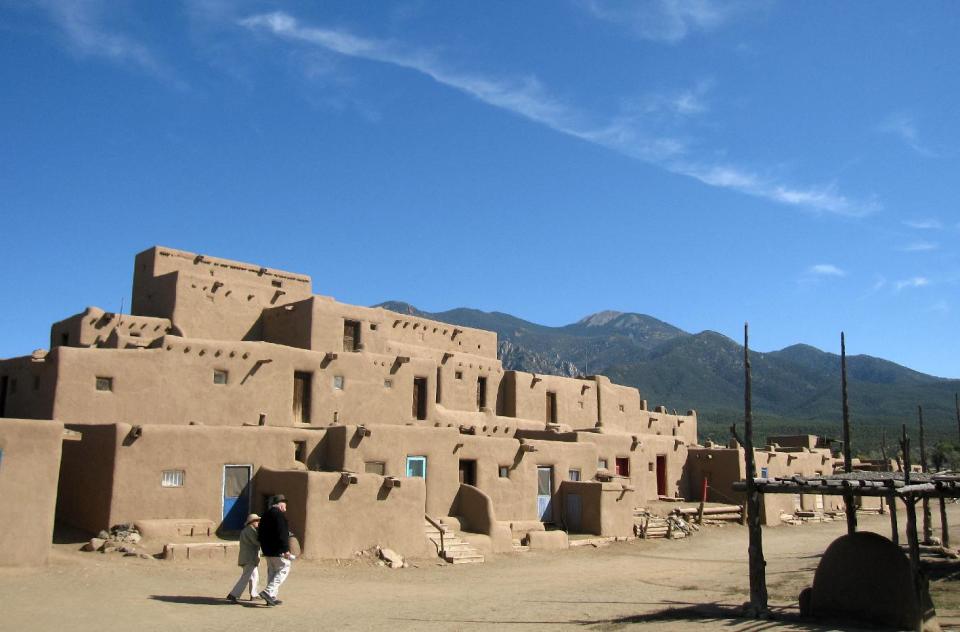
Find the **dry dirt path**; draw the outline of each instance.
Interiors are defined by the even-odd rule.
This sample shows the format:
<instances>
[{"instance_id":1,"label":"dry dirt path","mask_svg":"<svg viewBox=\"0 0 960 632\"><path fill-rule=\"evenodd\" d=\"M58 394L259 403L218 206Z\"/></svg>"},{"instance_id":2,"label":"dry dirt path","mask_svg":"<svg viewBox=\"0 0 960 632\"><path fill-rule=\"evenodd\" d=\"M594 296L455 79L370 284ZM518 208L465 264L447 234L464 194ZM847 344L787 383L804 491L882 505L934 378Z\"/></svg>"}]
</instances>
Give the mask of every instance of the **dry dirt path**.
<instances>
[{"instance_id":1,"label":"dry dirt path","mask_svg":"<svg viewBox=\"0 0 960 632\"><path fill-rule=\"evenodd\" d=\"M229 562L174 563L78 552L76 545L56 545L49 567L38 569L0 569L0 630L127 631L176 630L472 630L629 630L641 627L645 630L835 630L788 622L753 622L726 618L709 610L685 619L663 618L662 611L710 604L732 609L747 599L746 529L738 526L707 527L691 539L672 541L637 541L558 552L535 552L497 556L480 565L449 566L431 559L413 561L415 567L394 571L360 560L342 564L297 561L280 597L286 602L275 609L247 604L233 605L223 600L239 569ZM764 530L771 604L795 617L797 593L809 584L823 548L846 530L844 521ZM861 528L887 534L887 516L860 516ZM956 605L960 595L952 580L938 585L937 597ZM960 624L960 612L940 609L944 622ZM950 509L955 523L960 525L960 505Z\"/></svg>"}]
</instances>

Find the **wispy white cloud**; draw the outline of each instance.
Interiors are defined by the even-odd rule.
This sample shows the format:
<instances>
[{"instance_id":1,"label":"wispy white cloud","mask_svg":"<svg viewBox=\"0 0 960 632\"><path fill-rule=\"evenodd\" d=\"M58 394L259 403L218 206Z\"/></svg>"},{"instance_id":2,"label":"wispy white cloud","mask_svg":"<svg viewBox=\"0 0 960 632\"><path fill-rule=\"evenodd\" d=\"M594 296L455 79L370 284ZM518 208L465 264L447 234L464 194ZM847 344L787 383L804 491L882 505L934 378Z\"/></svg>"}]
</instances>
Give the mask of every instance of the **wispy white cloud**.
<instances>
[{"instance_id":1,"label":"wispy white cloud","mask_svg":"<svg viewBox=\"0 0 960 632\"><path fill-rule=\"evenodd\" d=\"M949 313L951 310L950 304L945 300L939 300L930 306L927 311L932 313L943 314Z\"/></svg>"},{"instance_id":2,"label":"wispy white cloud","mask_svg":"<svg viewBox=\"0 0 960 632\"><path fill-rule=\"evenodd\" d=\"M918 288L928 286L932 283L928 278L920 276L910 278L897 281L894 285L895 289L898 291L908 288Z\"/></svg>"},{"instance_id":3,"label":"wispy white cloud","mask_svg":"<svg viewBox=\"0 0 960 632\"><path fill-rule=\"evenodd\" d=\"M920 230L938 230L942 228L942 225L940 221L934 218L923 218L925 219L906 220L902 223L907 227Z\"/></svg>"},{"instance_id":4,"label":"wispy white cloud","mask_svg":"<svg viewBox=\"0 0 960 632\"><path fill-rule=\"evenodd\" d=\"M179 89L184 89L186 85L167 64L162 61L144 44L129 35L109 29L105 24L109 19L115 7L96 0L39 0L38 4L63 33L72 51L81 56L98 57L117 63L135 67Z\"/></svg>"},{"instance_id":5,"label":"wispy white cloud","mask_svg":"<svg viewBox=\"0 0 960 632\"><path fill-rule=\"evenodd\" d=\"M821 276L826 276L841 277L846 275L846 272L833 264L816 264L808 268L808 273Z\"/></svg>"},{"instance_id":6,"label":"wispy white cloud","mask_svg":"<svg viewBox=\"0 0 960 632\"><path fill-rule=\"evenodd\" d=\"M426 75L438 83L463 92L487 104L526 118L556 131L657 165L674 173L691 177L711 186L728 189L787 205L859 218L876 210L880 205L874 201L860 202L839 194L833 186L797 187L784 184L775 179L729 165L710 165L690 158L689 144L681 138L651 133L638 123L636 113L628 113L601 124L596 124L574 108L550 95L536 77L509 79L485 76L454 70L432 53L408 48L395 42L361 37L347 31L302 25L295 17L281 11L250 16L240 20L240 25L253 31L268 33L286 40L315 46L346 56L394 65ZM675 110L691 113L701 106L694 98L695 90L689 98L681 98L673 103ZM709 83L704 83L700 91L709 90Z\"/></svg>"},{"instance_id":7,"label":"wispy white cloud","mask_svg":"<svg viewBox=\"0 0 960 632\"><path fill-rule=\"evenodd\" d=\"M878 131L883 133L890 134L898 138L909 147L921 155L930 156L935 156L934 152L921 143L914 118L910 115L903 113L895 113L886 118L878 127Z\"/></svg>"},{"instance_id":8,"label":"wispy white cloud","mask_svg":"<svg viewBox=\"0 0 960 632\"><path fill-rule=\"evenodd\" d=\"M904 252L923 252L936 250L939 248L939 244L925 241L917 241L906 244L899 249Z\"/></svg>"},{"instance_id":9,"label":"wispy white cloud","mask_svg":"<svg viewBox=\"0 0 960 632\"><path fill-rule=\"evenodd\" d=\"M651 0L643 2L637 2L629 0L583 0L579 3L592 17L619 25L626 26L639 37L648 40L669 43L679 42L695 31L710 31L721 26L743 10L743 4L735 2L716 2L712 0Z\"/></svg>"}]
</instances>

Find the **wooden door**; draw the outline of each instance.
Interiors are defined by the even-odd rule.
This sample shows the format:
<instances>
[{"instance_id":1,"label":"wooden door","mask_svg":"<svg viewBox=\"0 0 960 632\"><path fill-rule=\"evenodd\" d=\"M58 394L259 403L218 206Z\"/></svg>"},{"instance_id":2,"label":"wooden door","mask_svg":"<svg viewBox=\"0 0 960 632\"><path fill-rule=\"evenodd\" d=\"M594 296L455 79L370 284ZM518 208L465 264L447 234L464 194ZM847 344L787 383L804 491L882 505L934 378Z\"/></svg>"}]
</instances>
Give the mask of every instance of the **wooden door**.
<instances>
[{"instance_id":1,"label":"wooden door","mask_svg":"<svg viewBox=\"0 0 960 632\"><path fill-rule=\"evenodd\" d=\"M581 531L582 501L580 494L567 493L564 497L565 507L565 520L567 529L572 532L577 532Z\"/></svg>"},{"instance_id":2,"label":"wooden door","mask_svg":"<svg viewBox=\"0 0 960 632\"><path fill-rule=\"evenodd\" d=\"M656 455L657 492L658 496L667 496L667 455Z\"/></svg>"},{"instance_id":3,"label":"wooden door","mask_svg":"<svg viewBox=\"0 0 960 632\"><path fill-rule=\"evenodd\" d=\"M293 414L293 419L294 423L310 423L311 396L312 380L312 373L296 371L294 375Z\"/></svg>"},{"instance_id":4,"label":"wooden door","mask_svg":"<svg viewBox=\"0 0 960 632\"><path fill-rule=\"evenodd\" d=\"M343 350L347 352L359 351L360 335L360 323L356 321L344 320L343 343Z\"/></svg>"}]
</instances>

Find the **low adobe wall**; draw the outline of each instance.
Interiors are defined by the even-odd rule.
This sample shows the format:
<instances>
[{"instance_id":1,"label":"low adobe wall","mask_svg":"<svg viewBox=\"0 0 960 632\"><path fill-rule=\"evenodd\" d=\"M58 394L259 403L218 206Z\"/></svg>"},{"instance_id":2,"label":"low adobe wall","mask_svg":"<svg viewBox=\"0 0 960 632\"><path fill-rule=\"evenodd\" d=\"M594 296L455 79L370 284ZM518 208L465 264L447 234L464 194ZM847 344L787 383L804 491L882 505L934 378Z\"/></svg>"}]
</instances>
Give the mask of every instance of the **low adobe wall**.
<instances>
[{"instance_id":1,"label":"low adobe wall","mask_svg":"<svg viewBox=\"0 0 960 632\"><path fill-rule=\"evenodd\" d=\"M568 530L575 533L585 533L598 535L623 537L632 536L634 524L633 511L636 504L636 495L633 489L620 482L605 482L587 481L581 482L563 481L560 490L561 509L566 517L565 523ZM580 526L570 523L574 517L570 514L576 512L576 503L580 503ZM570 497L579 497L576 501Z\"/></svg>"},{"instance_id":2,"label":"low adobe wall","mask_svg":"<svg viewBox=\"0 0 960 632\"><path fill-rule=\"evenodd\" d=\"M387 487L384 477L373 474L355 474L355 484L344 483L339 473L282 471L263 468L257 474L255 482L261 502L259 509L264 510L266 496L282 493L287 497L287 513L291 529L301 541L303 557L307 559L338 558L352 558L357 551L379 546L392 549L403 556L424 557L437 553L425 536L424 518L425 488L422 479L403 479L398 487Z\"/></svg>"},{"instance_id":3,"label":"low adobe wall","mask_svg":"<svg viewBox=\"0 0 960 632\"><path fill-rule=\"evenodd\" d=\"M0 566L35 566L47 563L52 538L59 466L64 427L58 422L11 419L0 419L0 495L4 508L0 513Z\"/></svg>"}]
</instances>

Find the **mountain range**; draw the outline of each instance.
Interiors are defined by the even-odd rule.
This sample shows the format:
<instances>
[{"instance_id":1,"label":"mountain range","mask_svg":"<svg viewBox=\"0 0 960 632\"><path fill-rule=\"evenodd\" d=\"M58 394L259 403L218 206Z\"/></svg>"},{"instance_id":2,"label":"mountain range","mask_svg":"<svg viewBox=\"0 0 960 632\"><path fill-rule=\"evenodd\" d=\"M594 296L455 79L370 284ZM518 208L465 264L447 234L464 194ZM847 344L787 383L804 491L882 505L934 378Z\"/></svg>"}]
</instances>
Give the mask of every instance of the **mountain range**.
<instances>
[{"instance_id":1,"label":"mountain range","mask_svg":"<svg viewBox=\"0 0 960 632\"><path fill-rule=\"evenodd\" d=\"M618 383L637 387L651 407L661 405L683 412L691 408L698 411L701 438L727 441L730 423L743 424L743 346L718 332L708 331L693 334L645 314L602 311L565 326L551 327L533 323L505 313L462 308L436 313L424 312L405 302L391 301L377 305L390 310L453 324L495 331L498 335L500 359L506 369L570 376L602 373ZM954 404L960 381L927 375L883 359L865 355L847 356L848 390L854 451L863 454L874 453L883 439L892 454L904 423L916 444L917 407L922 404L928 445L940 440L956 441L960 432ZM751 352L753 409L759 441L767 434L807 433L838 437L842 430L840 356L803 344L796 344L774 352Z\"/></svg>"}]
</instances>

